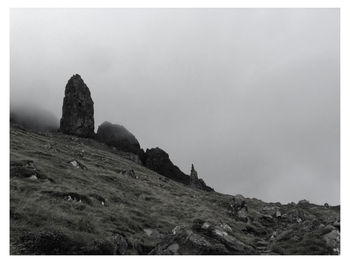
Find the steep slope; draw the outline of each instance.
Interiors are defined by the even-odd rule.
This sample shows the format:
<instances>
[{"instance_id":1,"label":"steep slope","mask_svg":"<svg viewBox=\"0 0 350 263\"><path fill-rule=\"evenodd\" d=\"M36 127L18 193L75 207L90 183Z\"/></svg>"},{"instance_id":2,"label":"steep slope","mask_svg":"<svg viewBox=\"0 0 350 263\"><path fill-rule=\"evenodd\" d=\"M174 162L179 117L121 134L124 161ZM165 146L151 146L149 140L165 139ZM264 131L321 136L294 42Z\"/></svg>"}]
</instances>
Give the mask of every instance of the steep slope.
<instances>
[{"instance_id":1,"label":"steep slope","mask_svg":"<svg viewBox=\"0 0 350 263\"><path fill-rule=\"evenodd\" d=\"M10 132L10 254L17 254L339 254L339 207L325 207L302 202L295 204L282 205L278 203L265 203L259 200L227 195L195 189L173 181L129 160L127 153L119 152L91 139L76 137L59 133L36 133L17 128L12 126Z\"/></svg>"}]
</instances>

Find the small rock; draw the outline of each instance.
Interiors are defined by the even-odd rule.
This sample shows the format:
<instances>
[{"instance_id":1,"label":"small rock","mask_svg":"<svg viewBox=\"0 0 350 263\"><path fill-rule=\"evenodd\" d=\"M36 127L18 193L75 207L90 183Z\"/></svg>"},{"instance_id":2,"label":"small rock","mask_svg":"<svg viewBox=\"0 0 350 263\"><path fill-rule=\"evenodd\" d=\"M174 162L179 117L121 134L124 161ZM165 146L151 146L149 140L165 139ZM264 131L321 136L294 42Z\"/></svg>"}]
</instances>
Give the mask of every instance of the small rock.
<instances>
[{"instance_id":1,"label":"small rock","mask_svg":"<svg viewBox=\"0 0 350 263\"><path fill-rule=\"evenodd\" d=\"M131 170L128 170L127 175L131 177L131 178L138 179L138 177L135 173L133 169L129 169Z\"/></svg>"},{"instance_id":2,"label":"small rock","mask_svg":"<svg viewBox=\"0 0 350 263\"><path fill-rule=\"evenodd\" d=\"M221 223L220 226L223 230L228 231L232 231L232 229L229 225L225 223Z\"/></svg>"},{"instance_id":3,"label":"small rock","mask_svg":"<svg viewBox=\"0 0 350 263\"><path fill-rule=\"evenodd\" d=\"M281 213L278 209L275 214L276 218L281 218Z\"/></svg>"},{"instance_id":4,"label":"small rock","mask_svg":"<svg viewBox=\"0 0 350 263\"><path fill-rule=\"evenodd\" d=\"M153 232L151 229L143 229L147 236L151 236Z\"/></svg>"},{"instance_id":5,"label":"small rock","mask_svg":"<svg viewBox=\"0 0 350 263\"><path fill-rule=\"evenodd\" d=\"M86 170L87 168L81 163L75 160L71 161L70 164L74 167L78 169L81 169Z\"/></svg>"},{"instance_id":6,"label":"small rock","mask_svg":"<svg viewBox=\"0 0 350 263\"><path fill-rule=\"evenodd\" d=\"M74 167L79 169L79 167L78 162L74 160L74 161L69 162L73 165L71 166L75 166Z\"/></svg>"},{"instance_id":7,"label":"small rock","mask_svg":"<svg viewBox=\"0 0 350 263\"><path fill-rule=\"evenodd\" d=\"M271 234L270 240L275 240L277 236L277 231L273 231L272 236Z\"/></svg>"},{"instance_id":8,"label":"small rock","mask_svg":"<svg viewBox=\"0 0 350 263\"><path fill-rule=\"evenodd\" d=\"M204 225L201 226L202 229L208 229L210 226L210 224L206 222L202 224Z\"/></svg>"},{"instance_id":9,"label":"small rock","mask_svg":"<svg viewBox=\"0 0 350 263\"><path fill-rule=\"evenodd\" d=\"M229 236L227 235L229 234L224 231L218 230L220 229L216 229L215 228L214 233L222 237L227 236Z\"/></svg>"},{"instance_id":10,"label":"small rock","mask_svg":"<svg viewBox=\"0 0 350 263\"><path fill-rule=\"evenodd\" d=\"M38 180L38 177L35 175L33 175L28 178L31 180Z\"/></svg>"},{"instance_id":11,"label":"small rock","mask_svg":"<svg viewBox=\"0 0 350 263\"><path fill-rule=\"evenodd\" d=\"M294 241L299 241L300 239L300 237L299 237L295 235L290 239Z\"/></svg>"},{"instance_id":12,"label":"small rock","mask_svg":"<svg viewBox=\"0 0 350 263\"><path fill-rule=\"evenodd\" d=\"M181 228L180 226L177 226L172 229L172 234L175 235L176 235Z\"/></svg>"}]
</instances>

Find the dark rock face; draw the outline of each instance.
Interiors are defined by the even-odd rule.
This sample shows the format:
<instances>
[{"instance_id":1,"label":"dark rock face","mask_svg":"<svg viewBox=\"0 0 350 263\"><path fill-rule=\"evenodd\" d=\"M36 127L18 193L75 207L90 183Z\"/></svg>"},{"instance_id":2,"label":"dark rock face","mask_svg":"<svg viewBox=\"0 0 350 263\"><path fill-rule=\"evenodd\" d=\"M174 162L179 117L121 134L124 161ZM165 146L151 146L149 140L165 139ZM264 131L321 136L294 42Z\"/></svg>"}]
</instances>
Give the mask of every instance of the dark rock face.
<instances>
[{"instance_id":1,"label":"dark rock face","mask_svg":"<svg viewBox=\"0 0 350 263\"><path fill-rule=\"evenodd\" d=\"M133 153L139 155L141 154L140 144L134 135L127 130L126 128L121 125L116 124L112 124L108 122L105 122L98 127L97 135L97 139L102 142L106 143L108 145L113 146L120 150Z\"/></svg>"},{"instance_id":2,"label":"dark rock face","mask_svg":"<svg viewBox=\"0 0 350 263\"><path fill-rule=\"evenodd\" d=\"M204 181L198 177L197 173L194 169L193 164L192 167L191 174L190 176L184 173L175 165L171 161L168 154L163 150L157 147L158 148L147 149L143 156L143 162L146 167L160 174L173 180L190 186L196 188L206 191L214 191L214 189L206 185Z\"/></svg>"},{"instance_id":3,"label":"dark rock face","mask_svg":"<svg viewBox=\"0 0 350 263\"><path fill-rule=\"evenodd\" d=\"M197 172L194 168L193 164L192 164L190 176L190 184L191 186L202 190L209 191L214 191L214 189L206 185L203 179L198 178L198 176Z\"/></svg>"},{"instance_id":4,"label":"dark rock face","mask_svg":"<svg viewBox=\"0 0 350 263\"><path fill-rule=\"evenodd\" d=\"M94 137L94 112L93 101L91 97L89 89L80 76L81 75L76 74L71 77L66 86L65 93L62 110L62 117L60 123L60 129L63 133L75 135L83 137Z\"/></svg>"},{"instance_id":5,"label":"dark rock face","mask_svg":"<svg viewBox=\"0 0 350 263\"><path fill-rule=\"evenodd\" d=\"M147 149L144 156L144 165L148 168L164 176L181 183L188 185L190 184L190 180L189 176L185 174L176 166L172 163L170 159L168 154L163 150L157 147L158 148Z\"/></svg>"}]
</instances>

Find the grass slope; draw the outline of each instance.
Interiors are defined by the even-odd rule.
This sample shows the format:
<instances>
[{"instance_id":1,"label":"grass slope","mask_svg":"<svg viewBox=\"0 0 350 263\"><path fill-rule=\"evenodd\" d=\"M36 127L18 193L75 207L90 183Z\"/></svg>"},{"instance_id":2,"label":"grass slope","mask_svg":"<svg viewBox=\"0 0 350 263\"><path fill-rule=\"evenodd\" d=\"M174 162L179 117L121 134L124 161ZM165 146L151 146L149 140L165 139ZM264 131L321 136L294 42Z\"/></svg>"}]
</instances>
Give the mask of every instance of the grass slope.
<instances>
[{"instance_id":1,"label":"grass slope","mask_svg":"<svg viewBox=\"0 0 350 263\"><path fill-rule=\"evenodd\" d=\"M275 230L282 231L278 226L265 226L257 221L245 222L235 219L230 212L230 203L233 196L212 192L206 192L188 187L170 180L154 172L125 158L125 153L117 153L105 145L90 139L79 138L58 133L41 134L11 127L10 134L10 254L114 254L113 237L119 233L127 239L127 254L147 254L164 237L170 234L175 226L190 226L196 218L214 225L225 223L230 226L236 238L254 248L257 240L267 240ZM332 252L320 238L324 231L308 238L303 234L301 240L293 240L287 237L275 245L274 252L281 254L309 254L304 243L311 244L316 254L328 254ZM313 205L305 210L324 222L332 222L339 219L339 211ZM252 218L261 216L263 206L273 206L277 204L268 204L256 199L245 199ZM134 178L120 171L133 169L138 178ZM298 232L303 230L294 226ZM280 208L287 210L287 205Z\"/></svg>"}]
</instances>

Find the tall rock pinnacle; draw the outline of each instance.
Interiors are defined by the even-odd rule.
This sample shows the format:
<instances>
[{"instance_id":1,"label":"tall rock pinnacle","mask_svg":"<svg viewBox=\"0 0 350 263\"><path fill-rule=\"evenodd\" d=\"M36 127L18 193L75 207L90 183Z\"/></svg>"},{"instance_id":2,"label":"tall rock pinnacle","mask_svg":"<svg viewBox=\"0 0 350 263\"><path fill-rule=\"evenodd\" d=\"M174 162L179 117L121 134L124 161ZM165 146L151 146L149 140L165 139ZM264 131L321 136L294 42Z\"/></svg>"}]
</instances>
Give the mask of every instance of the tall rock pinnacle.
<instances>
[{"instance_id":1,"label":"tall rock pinnacle","mask_svg":"<svg viewBox=\"0 0 350 263\"><path fill-rule=\"evenodd\" d=\"M76 74L71 77L68 82L65 89L65 95L63 103L62 112L62 117L60 123L60 131L64 133L69 134L75 135L83 137L90 137L94 136L94 112L93 101L91 97L89 89L80 76L81 75Z\"/></svg>"},{"instance_id":2,"label":"tall rock pinnacle","mask_svg":"<svg viewBox=\"0 0 350 263\"><path fill-rule=\"evenodd\" d=\"M192 179L193 180L198 180L198 176L197 172L194 168L194 166L192 163L190 176Z\"/></svg>"}]
</instances>

